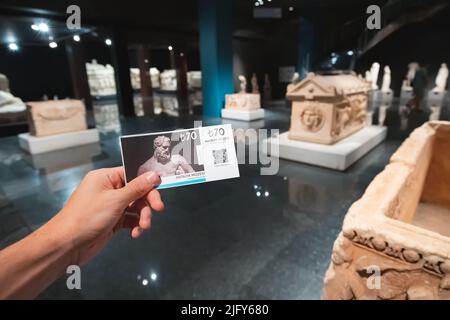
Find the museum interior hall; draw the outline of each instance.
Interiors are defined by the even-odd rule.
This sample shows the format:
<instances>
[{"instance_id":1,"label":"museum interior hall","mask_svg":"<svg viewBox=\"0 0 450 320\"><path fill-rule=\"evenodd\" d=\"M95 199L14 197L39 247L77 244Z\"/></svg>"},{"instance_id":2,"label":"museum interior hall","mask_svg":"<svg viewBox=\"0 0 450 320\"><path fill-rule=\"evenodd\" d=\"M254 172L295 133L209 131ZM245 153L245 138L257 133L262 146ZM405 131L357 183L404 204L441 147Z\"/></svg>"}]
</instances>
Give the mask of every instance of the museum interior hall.
<instances>
[{"instance_id":1,"label":"museum interior hall","mask_svg":"<svg viewBox=\"0 0 450 320\"><path fill-rule=\"evenodd\" d=\"M66 203L91 170L124 166L119 189L131 188L140 175L152 170L162 179L158 190L165 207L162 212L151 211L151 228L132 240L129 229L117 231L105 247L81 266L82 289L68 290L66 271L35 293L36 299L249 299L253 300L380 299L450 299L450 100L448 80L450 57L450 0L150 0L146 1L66 0L1 0L0 13L0 298L8 297L2 259L33 235L45 234L48 225L67 216ZM366 285L375 265L380 273L382 287ZM141 200L146 209L154 206L144 196L130 203L130 208ZM83 226L92 220L77 219ZM214 132L228 137L214 138Z\"/></svg>"}]
</instances>

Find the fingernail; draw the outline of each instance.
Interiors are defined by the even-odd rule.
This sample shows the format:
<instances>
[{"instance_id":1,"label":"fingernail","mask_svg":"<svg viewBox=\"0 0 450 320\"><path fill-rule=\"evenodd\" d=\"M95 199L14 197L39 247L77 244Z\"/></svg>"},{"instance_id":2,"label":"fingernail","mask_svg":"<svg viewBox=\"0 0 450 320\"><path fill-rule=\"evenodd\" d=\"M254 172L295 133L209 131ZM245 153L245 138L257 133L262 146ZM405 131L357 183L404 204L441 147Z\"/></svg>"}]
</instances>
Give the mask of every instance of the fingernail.
<instances>
[{"instance_id":1,"label":"fingernail","mask_svg":"<svg viewBox=\"0 0 450 320\"><path fill-rule=\"evenodd\" d=\"M152 173L148 174L146 178L149 183L155 186L155 185L159 185L160 181L160 178L158 174L154 172L150 172Z\"/></svg>"}]
</instances>

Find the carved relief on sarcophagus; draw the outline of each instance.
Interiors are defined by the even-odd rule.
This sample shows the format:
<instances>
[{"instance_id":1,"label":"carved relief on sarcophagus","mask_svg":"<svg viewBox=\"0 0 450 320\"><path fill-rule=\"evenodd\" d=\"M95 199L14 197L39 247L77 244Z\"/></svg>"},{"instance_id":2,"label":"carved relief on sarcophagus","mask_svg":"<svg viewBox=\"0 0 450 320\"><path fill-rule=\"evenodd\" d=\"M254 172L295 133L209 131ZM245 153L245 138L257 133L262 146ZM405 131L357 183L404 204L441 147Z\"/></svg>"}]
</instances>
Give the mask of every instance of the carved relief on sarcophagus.
<instances>
[{"instance_id":1,"label":"carved relief on sarcophagus","mask_svg":"<svg viewBox=\"0 0 450 320\"><path fill-rule=\"evenodd\" d=\"M85 107L82 101L78 100L53 100L49 101L27 102L27 108L28 120L31 134L38 137L76 131L86 130L87 128Z\"/></svg>"},{"instance_id":2,"label":"carved relief on sarcophagus","mask_svg":"<svg viewBox=\"0 0 450 320\"><path fill-rule=\"evenodd\" d=\"M291 123L289 134L290 139L326 144L332 144L346 137L364 127L365 125L367 109L367 93L370 88L369 83L352 74L328 75L316 75L311 73L302 81L293 85L288 88L287 97L292 100Z\"/></svg>"},{"instance_id":3,"label":"carved relief on sarcophagus","mask_svg":"<svg viewBox=\"0 0 450 320\"><path fill-rule=\"evenodd\" d=\"M227 94L225 97L225 109L246 110L253 110L261 108L260 101L260 94L242 93L238 93L234 94Z\"/></svg>"},{"instance_id":4,"label":"carved relief on sarcophagus","mask_svg":"<svg viewBox=\"0 0 450 320\"><path fill-rule=\"evenodd\" d=\"M394 154L383 171L375 177L361 198L351 206L345 217L342 229L334 244L330 265L324 279L323 299L450 299L450 164L450 122L437 121L427 123L415 130Z\"/></svg>"}]
</instances>

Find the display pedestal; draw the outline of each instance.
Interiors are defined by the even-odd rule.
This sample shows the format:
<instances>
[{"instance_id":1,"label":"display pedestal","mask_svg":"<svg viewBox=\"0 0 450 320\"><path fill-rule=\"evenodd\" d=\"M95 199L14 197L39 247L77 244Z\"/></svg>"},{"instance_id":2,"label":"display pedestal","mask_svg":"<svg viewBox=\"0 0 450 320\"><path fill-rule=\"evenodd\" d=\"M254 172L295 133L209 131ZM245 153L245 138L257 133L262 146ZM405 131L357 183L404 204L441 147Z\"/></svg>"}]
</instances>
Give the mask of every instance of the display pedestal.
<instances>
[{"instance_id":1,"label":"display pedestal","mask_svg":"<svg viewBox=\"0 0 450 320\"><path fill-rule=\"evenodd\" d=\"M272 156L278 156L281 158L337 170L342 171L346 169L355 162L366 154L373 148L382 142L386 137L387 130L385 127L373 126L369 126L360 130L354 134L332 145L326 145L306 142L293 140L288 140L288 132L281 134L277 137L272 137L264 141L262 145L263 152Z\"/></svg>"},{"instance_id":2,"label":"display pedestal","mask_svg":"<svg viewBox=\"0 0 450 320\"><path fill-rule=\"evenodd\" d=\"M94 143L99 141L99 134L97 129L90 129L86 130L41 137L37 137L33 136L28 133L23 133L18 135L20 147L32 154L38 154L46 152L64 149L72 147Z\"/></svg>"},{"instance_id":3,"label":"display pedestal","mask_svg":"<svg viewBox=\"0 0 450 320\"><path fill-rule=\"evenodd\" d=\"M222 118L238 120L245 121L251 121L261 119L263 119L265 113L264 109L260 108L261 109L247 110L242 110L226 109L222 109Z\"/></svg>"}]
</instances>

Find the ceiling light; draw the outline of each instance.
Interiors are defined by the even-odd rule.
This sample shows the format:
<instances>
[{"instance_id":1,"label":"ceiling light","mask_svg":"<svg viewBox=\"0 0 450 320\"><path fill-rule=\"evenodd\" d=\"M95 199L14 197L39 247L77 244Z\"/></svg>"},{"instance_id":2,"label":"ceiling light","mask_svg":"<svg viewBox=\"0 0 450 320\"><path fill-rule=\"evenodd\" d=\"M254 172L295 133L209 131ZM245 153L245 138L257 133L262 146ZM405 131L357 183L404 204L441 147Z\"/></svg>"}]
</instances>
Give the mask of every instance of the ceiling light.
<instances>
[{"instance_id":1,"label":"ceiling light","mask_svg":"<svg viewBox=\"0 0 450 320\"><path fill-rule=\"evenodd\" d=\"M157 274L155 273L151 273L150 278L152 281L156 281L157 279Z\"/></svg>"},{"instance_id":2,"label":"ceiling light","mask_svg":"<svg viewBox=\"0 0 450 320\"><path fill-rule=\"evenodd\" d=\"M171 51L173 50L173 47L172 46L168 46L168 50Z\"/></svg>"},{"instance_id":3,"label":"ceiling light","mask_svg":"<svg viewBox=\"0 0 450 320\"><path fill-rule=\"evenodd\" d=\"M49 47L53 49L53 48L57 48L58 47L57 43L53 41L54 42L50 42L49 45Z\"/></svg>"},{"instance_id":4,"label":"ceiling light","mask_svg":"<svg viewBox=\"0 0 450 320\"><path fill-rule=\"evenodd\" d=\"M267 197L270 195L268 191L267 190L264 194L266 198Z\"/></svg>"},{"instance_id":5,"label":"ceiling light","mask_svg":"<svg viewBox=\"0 0 450 320\"><path fill-rule=\"evenodd\" d=\"M256 194L257 197L260 197L261 196L261 192L259 191L257 191Z\"/></svg>"},{"instance_id":6,"label":"ceiling light","mask_svg":"<svg viewBox=\"0 0 450 320\"><path fill-rule=\"evenodd\" d=\"M8 46L8 48L12 51L17 51L19 48L17 44L15 43L10 43Z\"/></svg>"},{"instance_id":7,"label":"ceiling light","mask_svg":"<svg viewBox=\"0 0 450 320\"><path fill-rule=\"evenodd\" d=\"M49 40L52 41L54 40L54 37L53 36L49 36Z\"/></svg>"},{"instance_id":8,"label":"ceiling light","mask_svg":"<svg viewBox=\"0 0 450 320\"><path fill-rule=\"evenodd\" d=\"M39 26L35 24L32 24L31 27L33 30L38 31L39 30Z\"/></svg>"},{"instance_id":9,"label":"ceiling light","mask_svg":"<svg viewBox=\"0 0 450 320\"><path fill-rule=\"evenodd\" d=\"M110 40L109 38L105 40L105 44L109 46L113 45L112 44L111 38Z\"/></svg>"},{"instance_id":10,"label":"ceiling light","mask_svg":"<svg viewBox=\"0 0 450 320\"><path fill-rule=\"evenodd\" d=\"M255 6L259 6L260 5L259 2L255 2Z\"/></svg>"},{"instance_id":11,"label":"ceiling light","mask_svg":"<svg viewBox=\"0 0 450 320\"><path fill-rule=\"evenodd\" d=\"M44 32L48 32L49 30L49 26L45 23L41 23L38 25L39 31Z\"/></svg>"},{"instance_id":12,"label":"ceiling light","mask_svg":"<svg viewBox=\"0 0 450 320\"><path fill-rule=\"evenodd\" d=\"M288 9L291 13L294 9L292 6L288 8Z\"/></svg>"},{"instance_id":13,"label":"ceiling light","mask_svg":"<svg viewBox=\"0 0 450 320\"><path fill-rule=\"evenodd\" d=\"M355 53L351 50L349 50L348 52L347 50L347 55L351 56Z\"/></svg>"},{"instance_id":14,"label":"ceiling light","mask_svg":"<svg viewBox=\"0 0 450 320\"><path fill-rule=\"evenodd\" d=\"M81 39L79 35L74 35L73 38L74 41L79 42Z\"/></svg>"},{"instance_id":15,"label":"ceiling light","mask_svg":"<svg viewBox=\"0 0 450 320\"><path fill-rule=\"evenodd\" d=\"M147 286L148 284L148 280L147 279L143 279L142 284L143 286Z\"/></svg>"}]
</instances>

